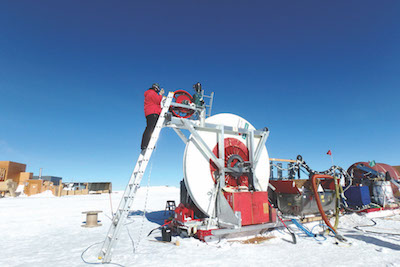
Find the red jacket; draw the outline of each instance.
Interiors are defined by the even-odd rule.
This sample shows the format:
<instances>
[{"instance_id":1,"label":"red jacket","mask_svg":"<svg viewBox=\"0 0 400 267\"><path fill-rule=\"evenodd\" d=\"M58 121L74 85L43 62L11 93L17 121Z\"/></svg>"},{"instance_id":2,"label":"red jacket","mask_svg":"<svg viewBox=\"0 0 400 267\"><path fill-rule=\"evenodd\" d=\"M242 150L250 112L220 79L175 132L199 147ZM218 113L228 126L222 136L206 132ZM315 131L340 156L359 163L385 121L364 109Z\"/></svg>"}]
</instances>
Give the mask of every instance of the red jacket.
<instances>
[{"instance_id":1,"label":"red jacket","mask_svg":"<svg viewBox=\"0 0 400 267\"><path fill-rule=\"evenodd\" d=\"M161 104L162 96L157 94L153 89L148 89L144 94L145 99L144 100L144 110L146 118L149 115L154 114L158 114L158 116L161 112Z\"/></svg>"}]
</instances>

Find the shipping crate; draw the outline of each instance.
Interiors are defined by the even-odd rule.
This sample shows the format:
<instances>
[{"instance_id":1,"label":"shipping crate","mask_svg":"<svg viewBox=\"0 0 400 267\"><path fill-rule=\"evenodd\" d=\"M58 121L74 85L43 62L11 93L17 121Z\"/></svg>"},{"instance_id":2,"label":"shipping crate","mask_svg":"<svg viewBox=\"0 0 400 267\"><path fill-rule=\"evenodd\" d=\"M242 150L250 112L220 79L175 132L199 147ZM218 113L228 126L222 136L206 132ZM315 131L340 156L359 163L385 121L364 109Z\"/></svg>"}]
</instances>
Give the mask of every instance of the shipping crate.
<instances>
[{"instance_id":1,"label":"shipping crate","mask_svg":"<svg viewBox=\"0 0 400 267\"><path fill-rule=\"evenodd\" d=\"M25 190L24 188L24 193L29 196L43 192L42 191L42 185L43 181L41 180L27 180L26 183Z\"/></svg>"},{"instance_id":2,"label":"shipping crate","mask_svg":"<svg viewBox=\"0 0 400 267\"><path fill-rule=\"evenodd\" d=\"M19 185L21 185L25 184L26 181L32 179L33 175L33 173L29 172L20 172L19 181Z\"/></svg>"},{"instance_id":3,"label":"shipping crate","mask_svg":"<svg viewBox=\"0 0 400 267\"><path fill-rule=\"evenodd\" d=\"M26 164L23 164L10 161L0 161L0 171L0 181L4 181L10 179L17 183L19 183L20 174L21 172L25 172L26 168Z\"/></svg>"},{"instance_id":4,"label":"shipping crate","mask_svg":"<svg viewBox=\"0 0 400 267\"><path fill-rule=\"evenodd\" d=\"M82 190L74 190L74 194L77 195L82 195Z\"/></svg>"},{"instance_id":5,"label":"shipping crate","mask_svg":"<svg viewBox=\"0 0 400 267\"><path fill-rule=\"evenodd\" d=\"M55 187L51 182L49 183L48 181L44 181L41 189L41 192L44 192L48 190L52 192L53 195L56 195L55 188Z\"/></svg>"}]
</instances>

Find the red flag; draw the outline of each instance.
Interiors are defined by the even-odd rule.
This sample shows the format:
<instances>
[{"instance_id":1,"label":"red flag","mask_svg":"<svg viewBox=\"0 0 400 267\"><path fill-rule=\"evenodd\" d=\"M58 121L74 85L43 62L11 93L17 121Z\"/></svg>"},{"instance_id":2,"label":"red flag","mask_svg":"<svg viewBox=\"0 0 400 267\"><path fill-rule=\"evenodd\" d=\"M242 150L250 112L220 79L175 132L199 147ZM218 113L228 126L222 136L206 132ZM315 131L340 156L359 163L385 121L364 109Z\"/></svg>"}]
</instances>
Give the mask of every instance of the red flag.
<instances>
[{"instance_id":1,"label":"red flag","mask_svg":"<svg viewBox=\"0 0 400 267\"><path fill-rule=\"evenodd\" d=\"M327 155L332 155L331 151L330 149L327 153Z\"/></svg>"}]
</instances>

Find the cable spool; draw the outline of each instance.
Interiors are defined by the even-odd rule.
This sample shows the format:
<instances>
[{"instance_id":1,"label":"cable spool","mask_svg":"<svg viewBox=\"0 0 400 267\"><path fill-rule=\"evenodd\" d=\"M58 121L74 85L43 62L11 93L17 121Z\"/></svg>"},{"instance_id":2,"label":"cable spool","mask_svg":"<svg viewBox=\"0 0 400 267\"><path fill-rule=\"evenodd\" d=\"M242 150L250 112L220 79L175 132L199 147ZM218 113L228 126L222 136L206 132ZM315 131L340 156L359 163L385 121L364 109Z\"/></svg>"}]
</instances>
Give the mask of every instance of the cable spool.
<instances>
[{"instance_id":1,"label":"cable spool","mask_svg":"<svg viewBox=\"0 0 400 267\"><path fill-rule=\"evenodd\" d=\"M249 152L245 144L237 139L229 137L230 138L225 138L224 142L225 158L225 167L235 167L239 164L249 160ZM225 175L225 181L226 185L233 187L243 186L245 187L249 187L249 177L246 175L242 175L242 173L230 173ZM214 163L210 159L210 169L213 180L216 181L215 174L218 170ZM217 143L213 150L214 155L219 156L219 148Z\"/></svg>"},{"instance_id":2,"label":"cable spool","mask_svg":"<svg viewBox=\"0 0 400 267\"><path fill-rule=\"evenodd\" d=\"M207 159L194 143L191 136L186 146L183 162L184 176L184 181L188 192L196 207L205 214L209 216L208 212L213 190L215 186L215 178L213 174L217 167ZM229 165L232 167L241 162L249 161L249 139L246 135L242 135L224 134L225 160L225 166ZM254 189L260 191L267 191L270 172L269 156L266 147L263 146L259 160L259 163L254 171ZM224 113L215 115L206 119L206 123L229 126L236 128L247 128L250 130L256 130L248 121L236 115ZM218 137L217 133L209 131L198 131L198 133L208 147L214 154L218 156ZM246 180L247 176L238 174L229 174L224 177L228 185L235 186L246 185ZM260 138L254 138L254 148L260 143Z\"/></svg>"},{"instance_id":3,"label":"cable spool","mask_svg":"<svg viewBox=\"0 0 400 267\"><path fill-rule=\"evenodd\" d=\"M180 104L189 105L193 103L193 98L190 93L187 92L183 90L176 90L174 94L174 102ZM177 107L171 106L170 109L174 116L184 118L188 118L192 116L194 112L194 110L182 107Z\"/></svg>"}]
</instances>

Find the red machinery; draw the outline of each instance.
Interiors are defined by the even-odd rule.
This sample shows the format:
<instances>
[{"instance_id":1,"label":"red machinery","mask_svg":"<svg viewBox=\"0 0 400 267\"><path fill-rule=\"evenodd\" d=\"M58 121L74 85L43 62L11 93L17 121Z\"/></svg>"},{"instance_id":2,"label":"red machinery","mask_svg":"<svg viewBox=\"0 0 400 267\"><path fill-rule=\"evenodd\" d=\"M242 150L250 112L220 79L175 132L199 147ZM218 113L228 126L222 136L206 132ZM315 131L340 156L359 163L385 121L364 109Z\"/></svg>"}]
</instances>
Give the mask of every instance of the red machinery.
<instances>
[{"instance_id":1,"label":"red machinery","mask_svg":"<svg viewBox=\"0 0 400 267\"><path fill-rule=\"evenodd\" d=\"M268 198L268 192L260 191L251 191L241 192L238 191L234 192L223 192L223 194L232 209L235 213L240 213L241 221L240 227L235 229L228 229L224 227L216 227L214 226L210 228L205 227L205 224L208 217L200 212L196 206L192 202L184 204L180 203L175 211L175 216L170 226L179 234L183 233L188 236L194 236L203 241L210 241L223 235L225 237L236 237L239 232L243 235L257 234L266 229L272 228L277 226L277 214L275 209L269 205Z\"/></svg>"},{"instance_id":2,"label":"red machinery","mask_svg":"<svg viewBox=\"0 0 400 267\"><path fill-rule=\"evenodd\" d=\"M178 104L182 106L172 106L171 105L170 110L174 116L184 118L188 118L192 116L195 111L195 109L186 107L183 106L184 105L190 106L193 102L193 98L191 94L183 90L178 90L174 92L174 103Z\"/></svg>"},{"instance_id":3,"label":"red machinery","mask_svg":"<svg viewBox=\"0 0 400 267\"><path fill-rule=\"evenodd\" d=\"M188 121L183 121L185 128L191 131L191 136L187 139L184 160L184 179L181 183L181 202L175 211L175 218L169 226L179 234L183 233L189 236L194 236L204 241L240 235L249 235L258 233L277 226L277 217L275 209L269 206L268 197L269 159L264 145L268 134L268 130L258 131L241 117L231 114L219 114L205 120L205 125L198 128L195 121L189 125ZM181 101L189 100L179 92L177 99ZM184 109L178 110L182 113L188 112Z\"/></svg>"}]
</instances>

